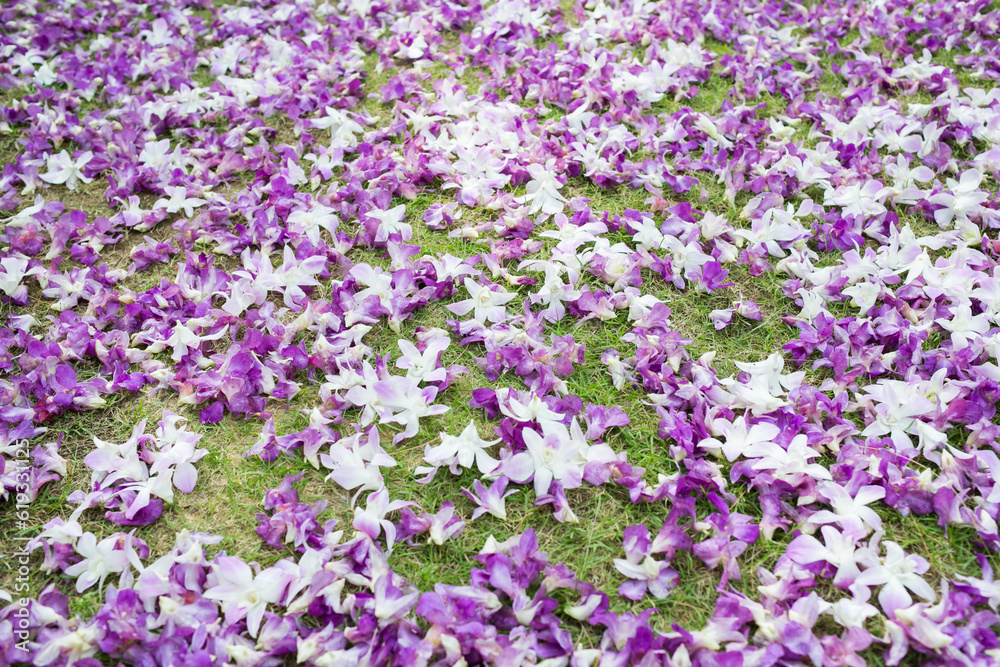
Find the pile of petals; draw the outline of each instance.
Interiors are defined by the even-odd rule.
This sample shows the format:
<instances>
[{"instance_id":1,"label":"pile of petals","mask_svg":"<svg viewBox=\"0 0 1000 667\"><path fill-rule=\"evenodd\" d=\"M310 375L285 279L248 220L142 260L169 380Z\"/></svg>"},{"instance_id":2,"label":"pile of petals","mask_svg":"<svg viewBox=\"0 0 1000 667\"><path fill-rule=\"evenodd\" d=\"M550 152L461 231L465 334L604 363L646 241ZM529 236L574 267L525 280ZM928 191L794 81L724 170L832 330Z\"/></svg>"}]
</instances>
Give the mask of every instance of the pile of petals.
<instances>
[{"instance_id":1,"label":"pile of petals","mask_svg":"<svg viewBox=\"0 0 1000 667\"><path fill-rule=\"evenodd\" d=\"M195 449L202 435L187 431L182 423L184 418L165 410L154 436L144 435L145 419L133 429L131 438L120 446L94 438L95 449L82 460L92 471L91 492L76 491L68 496L68 501L79 503L70 520L75 520L87 509L100 506L117 510L107 512L104 518L119 525L149 525L163 515L163 502L172 503L174 487L186 494L191 494L197 481L197 471L193 464L208 454L208 449Z\"/></svg>"},{"instance_id":2,"label":"pile of petals","mask_svg":"<svg viewBox=\"0 0 1000 667\"><path fill-rule=\"evenodd\" d=\"M265 567L220 550L218 536L183 530L168 553L153 553L142 532L196 487L199 433L165 410L152 436L141 422L122 445L97 440L83 459L91 485L68 495L76 510L38 529L27 546L52 584L0 610L0 665L280 665L722 665L996 664L1000 659L1000 589L992 572L1000 546L1000 365L1000 88L1000 11L988 2L779 3L768 0L595 0L573 4L547 0L340 2L252 0L215 7L199 0L146 4L23 1L0 8L0 137L17 147L0 174L0 480L6 513L50 491L69 471L49 428L115 399L162 394L208 425L239 418L261 428L245 456L302 461L350 497L350 522L322 518L326 502L303 503L290 476L265 495L256 533L283 556ZM392 568L395 547L445 544L485 516L506 520L506 498L521 489L558 522L578 521L567 490L615 486L633 503L667 508L663 524L622 526L618 590L603 591L545 555L532 528L485 542L466 583L419 590ZM381 471L401 464L392 454L456 405L469 405L477 419L426 444L415 477L429 484L471 471L477 480L434 508L397 496ZM698 354L667 303L712 298L709 323L723 338L772 321L788 341L721 375L714 352ZM581 364L599 359L609 391L639 395L656 419L664 466L649 473L612 445L637 415L575 395ZM928 516L975 544L981 570L943 574L887 536L881 515ZM682 627L669 617L683 551L718 577L714 611L702 628ZM740 589L742 554L765 541L785 546L749 596ZM274 412L295 400L309 425L281 434ZM746 289L754 278L781 283L783 312ZM70 594L98 593L103 601L89 619L70 613ZM625 332L601 350L585 343L581 332L605 325ZM106 521L130 531L98 535L84 527L103 510ZM457 348L469 351L476 367L448 363ZM386 332L398 341L388 353L375 341ZM617 196L639 208L602 209ZM753 516L735 510L740 498L752 498ZM622 597L646 611L622 611Z\"/></svg>"}]
</instances>

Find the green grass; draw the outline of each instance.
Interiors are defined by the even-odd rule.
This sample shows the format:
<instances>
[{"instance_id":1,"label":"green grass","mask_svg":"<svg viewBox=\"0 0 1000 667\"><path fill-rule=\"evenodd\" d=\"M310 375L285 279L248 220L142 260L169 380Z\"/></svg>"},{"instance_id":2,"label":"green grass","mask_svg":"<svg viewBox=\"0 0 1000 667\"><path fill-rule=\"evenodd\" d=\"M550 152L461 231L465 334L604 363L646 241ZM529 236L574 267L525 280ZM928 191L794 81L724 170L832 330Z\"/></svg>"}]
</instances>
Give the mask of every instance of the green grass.
<instances>
[{"instance_id":1,"label":"green grass","mask_svg":"<svg viewBox=\"0 0 1000 667\"><path fill-rule=\"evenodd\" d=\"M334 518L350 533L351 496L298 456L267 463L241 455L257 440L263 422L227 415L219 425L201 425L198 420L199 406L180 406L172 389L154 395L111 395L100 410L62 415L51 423L48 437L64 436L61 453L69 462L66 479L46 487L32 506L32 528L19 529L10 512L0 512L0 536L17 537L35 533L44 522L73 510L65 498L74 490L88 488L89 472L82 462L95 437L117 443L125 440L138 420L146 419L149 433L167 409L188 417L188 429L204 435L199 445L210 453L198 463L199 481L192 495L179 494L158 523L135 530L151 547L151 559L171 549L176 533L185 528L224 536L214 549L267 565L291 553L266 546L255 533L264 493L288 475L303 473L299 487L302 502L329 501L321 520ZM533 527L550 561L566 563L580 578L609 593L613 610L639 612L652 602L630 603L614 593L623 580L612 561L622 556L622 530L643 522L655 533L670 508L667 504L632 505L623 489L611 484L570 490L567 495L579 523L559 524L547 508L536 508L529 484L508 499L506 522L487 515L469 523L457 538L441 546L399 543L392 555L392 567L423 591L437 583L466 584L477 554L489 535L501 540ZM673 328L692 341L686 349L693 359L715 351L714 366L722 377L736 373L734 362L762 360L796 335L781 318L797 309L780 291L784 277L769 273L754 278L745 267L729 265L733 286L710 294L677 289L650 272L643 272L643 292L654 294L671 308ZM525 385L509 371L491 384L474 361L485 353L481 345L460 346L454 338L442 361L469 369L437 401L451 407L445 415L421 420L419 433L397 446L390 445L396 426L379 426L383 444L399 465L382 470L393 498L412 500L431 513L450 500L466 519L474 507L458 490L471 487L477 475L467 471L457 477L442 469L430 484L420 484L413 474L426 445L438 443L439 433L457 434L472 420L481 435L489 438L495 425L467 405L472 389ZM611 320L578 323L568 318L550 327L545 334L570 335L586 346L585 359L566 380L570 392L590 404L621 407L633 420L628 427L611 429L604 438L614 450L627 452L630 463L646 468L646 480L678 471L667 442L656 434L660 419L645 393L631 386L617 391L599 356L613 346L627 359L634 350L620 339L632 329L624 311ZM930 561L929 583L957 574L978 574L976 535L968 528L941 529L933 516L903 516L882 506L885 538ZM699 629L713 611L720 570L709 570L694 556L683 552L673 561L681 576L680 585L659 607L656 628L666 631L672 623ZM758 119L783 115L788 103L778 94L743 100L719 68L694 99L676 101L668 96L644 112L669 115L684 109L717 114L727 100L750 106L763 102ZM466 256L486 251L490 231L478 240L451 239L430 230L420 220L431 204L453 201L453 192L427 187L405 205L421 254ZM448 304L465 297L462 288L454 297L430 304L406 320L397 334L383 320L364 339L378 356L398 356L397 338L413 338L417 327L447 327ZM583 177L571 178L561 192L568 198L586 197L597 215L647 209L648 192L622 186L604 190ZM361 109L384 127L392 120L395 105L380 102L380 88L409 66L403 59L378 72L379 54L373 51L364 57L366 80ZM757 598L758 568L772 569L792 537L779 531L774 540L761 539L739 558L743 576L732 587L752 598ZM737 226L744 224L737 216L751 195L740 192L731 205L713 174L698 173L701 186L683 195L665 195L726 217ZM271 401L278 435L299 431L308 423L303 413L319 404L317 389L299 376L304 390L288 401ZM759 303L764 320L757 322L738 318L723 331L715 331L708 314L744 297ZM109 213L100 185L76 193L48 190L92 217ZM464 86L506 96L505 80L484 68L468 67L457 80ZM131 276L122 286L139 293L177 275L170 263ZM845 82L829 67L839 56L824 61L824 74L809 95L841 95ZM267 119L271 142L296 144L289 119L279 114ZM739 498L732 509L758 518L762 513L755 495L738 483L729 488ZM86 617L99 607L103 598L93 590L71 598L72 610ZM0 164L16 160L20 127L0 137ZM357 248L348 259L388 269L389 261L382 251ZM424 89L430 94L433 82L453 73L449 66L438 61L425 70ZM114 531L93 509L82 518L84 528L103 536ZM495 220L501 213L463 207L461 224ZM708 38L704 48L720 54L740 52L736 46ZM143 236L130 233L108 252L127 252ZM933 223L906 213L917 233L934 231ZM590 628L580 626L578 640L593 646L600 640ZM569 26L577 26L572 0L559 3ZM210 86L214 78L201 66L192 75L198 85ZM47 575L32 580L32 595L59 578ZM819 587L827 600L842 594L826 582ZM928 103L937 96L922 92L903 101ZM1 107L25 92L2 91ZM831 312L853 315L853 308L831 304ZM840 39L845 46L861 36L853 30ZM459 52L456 35L449 33L448 48ZM874 664L880 660L880 649L866 654ZM211 11L195 11L211 26ZM0 576L0 588L11 588L9 576ZM316 297L330 295L329 284L317 290ZM587 275L585 281L598 290L602 283ZM524 300L531 288L512 289ZM155 232L171 236L166 221ZM966 72L958 72L963 84L971 80ZM563 112L550 105L553 120ZM18 311L5 304L0 313Z\"/></svg>"}]
</instances>

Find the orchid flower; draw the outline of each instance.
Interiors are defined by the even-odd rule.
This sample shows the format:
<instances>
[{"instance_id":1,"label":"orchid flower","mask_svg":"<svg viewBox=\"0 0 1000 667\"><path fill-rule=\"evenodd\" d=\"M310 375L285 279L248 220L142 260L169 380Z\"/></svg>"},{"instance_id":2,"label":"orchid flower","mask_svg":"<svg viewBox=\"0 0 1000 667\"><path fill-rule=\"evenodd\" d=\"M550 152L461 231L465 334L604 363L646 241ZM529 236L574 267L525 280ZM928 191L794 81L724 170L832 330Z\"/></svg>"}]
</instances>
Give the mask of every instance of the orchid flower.
<instances>
[{"instance_id":1,"label":"orchid flower","mask_svg":"<svg viewBox=\"0 0 1000 667\"><path fill-rule=\"evenodd\" d=\"M546 215L551 215L562 212L566 199L557 191L564 186L557 178L555 168L556 158L551 158L543 164L528 164L527 169L532 178L526 187L526 194L518 198L518 203L525 203L530 202L529 213L535 213L541 211Z\"/></svg>"},{"instance_id":2,"label":"orchid flower","mask_svg":"<svg viewBox=\"0 0 1000 667\"><path fill-rule=\"evenodd\" d=\"M582 484L583 467L586 463L586 451L581 446L586 444L575 418L572 423L573 434L560 422L542 422L542 434L532 429L525 429L522 433L527 450L502 461L498 470L516 483L525 483L529 480L533 480L536 496L547 494L553 481L557 481L565 488L576 488Z\"/></svg>"},{"instance_id":3,"label":"orchid flower","mask_svg":"<svg viewBox=\"0 0 1000 667\"><path fill-rule=\"evenodd\" d=\"M768 422L759 422L748 426L745 416L739 416L732 422L720 418L713 421L711 425L712 432L725 438L724 443L715 438L708 438L699 442L698 447L717 455L722 454L730 462L734 461L741 456L746 456L748 449L758 444L769 442L776 438L780 433L780 429Z\"/></svg>"},{"instance_id":4,"label":"orchid flower","mask_svg":"<svg viewBox=\"0 0 1000 667\"><path fill-rule=\"evenodd\" d=\"M499 476L488 489L478 480L473 481L473 493L463 488L462 493L472 501L477 506L472 515L473 520L486 513L490 514L502 520L507 520L505 499L516 492L516 490L505 491L509 481L507 477Z\"/></svg>"},{"instance_id":5,"label":"orchid flower","mask_svg":"<svg viewBox=\"0 0 1000 667\"><path fill-rule=\"evenodd\" d=\"M160 3L21 2L4 9L0 120L6 150L0 181L0 485L13 538L30 529L25 503L79 462L48 435L74 425L63 416L150 389L200 409L201 432L167 411L152 435L141 421L123 443L98 441L80 455L89 485L68 495L70 516L49 520L28 547L54 582L0 595L0 664L82 667L107 663L266 666L292 660L321 667L388 664L580 667L629 665L998 664L1000 591L986 556L999 551L1000 243L1000 88L966 82L997 79L996 3L808 3L768 3L740 13L732 3L576 2L324 2ZM469 545L460 508L442 496L427 513L398 498L399 460L428 482L443 467L466 476L473 520L506 522L512 484L530 484L557 521L578 521L566 496L583 483L612 485L591 510L619 501L668 511L654 539L644 524L624 529L619 595L572 572L582 559L548 560L591 531L489 537L469 569L410 584L390 555L405 540L404 561L458 557ZM149 525L179 493L195 492L209 439L225 439L232 415L261 432L247 453L282 470L256 521L268 566L252 564L238 535L220 553L220 537L183 531L148 565L149 547L134 535L85 533L93 508L118 525ZM700 628L672 625L668 615L624 608L683 584L671 562L685 550L708 569L723 569ZM928 562L881 538L887 512L937 519L942 531L967 531L931 589ZM720 356L689 337L690 313L709 303L702 325L721 331L740 317L758 322L716 335L729 352L752 327L771 345L724 378ZM301 502L288 469L310 465L351 494L352 535L323 517L327 501ZM459 399L481 415L458 435L425 433ZM449 328L490 384L447 393L461 372L449 334ZM975 548L982 578L947 573ZM279 436L276 429L294 406L309 422ZM843 95L821 92L832 56ZM400 452L389 456L376 429L391 424ZM754 567L759 586L730 587L745 565ZM686 288L717 294L691 310ZM422 496L438 497L452 481L440 479ZM299 405L304 385L316 385L313 404ZM592 402L612 386L622 400Z\"/></svg>"},{"instance_id":6,"label":"orchid flower","mask_svg":"<svg viewBox=\"0 0 1000 667\"><path fill-rule=\"evenodd\" d=\"M146 349L151 352L158 352L167 347L171 347L173 351L170 358L178 362L185 356L190 354L194 351L199 350L201 345L204 341L210 341L220 339L226 332L225 328L213 333L200 335L195 333L191 327L200 325L195 320L190 320L186 323L176 323L169 338L161 343L154 343Z\"/></svg>"},{"instance_id":7,"label":"orchid flower","mask_svg":"<svg viewBox=\"0 0 1000 667\"><path fill-rule=\"evenodd\" d=\"M407 507L402 510L403 518L401 524L410 536L427 533L429 542L439 546L458 535L463 529L465 524L461 519L455 515L454 506L450 501L445 501L436 514L422 513L418 516L413 514Z\"/></svg>"},{"instance_id":8,"label":"orchid flower","mask_svg":"<svg viewBox=\"0 0 1000 667\"><path fill-rule=\"evenodd\" d=\"M391 501L385 487L369 495L364 509L357 506L354 510L354 519L352 525L356 530L374 540L384 531L387 548L387 553L391 551L395 541L396 529L393 523L386 518L389 513L415 504L415 503L399 500Z\"/></svg>"},{"instance_id":9,"label":"orchid flower","mask_svg":"<svg viewBox=\"0 0 1000 667\"><path fill-rule=\"evenodd\" d=\"M378 225L375 237L375 242L387 242L391 235L399 234L403 241L409 241L412 237L412 229L410 225L402 222L405 212L405 205L400 205L391 209L382 211L374 209L367 212L368 217L378 220Z\"/></svg>"},{"instance_id":10,"label":"orchid flower","mask_svg":"<svg viewBox=\"0 0 1000 667\"><path fill-rule=\"evenodd\" d=\"M289 573L276 567L266 569L255 575L250 566L239 558L220 555L213 564L214 585L210 584L203 594L206 598L219 601L225 614L227 624L232 624L245 618L250 636L257 637L267 604L278 604L290 582Z\"/></svg>"},{"instance_id":11,"label":"orchid flower","mask_svg":"<svg viewBox=\"0 0 1000 667\"><path fill-rule=\"evenodd\" d=\"M194 214L194 209L207 204L207 200L196 197L189 197L187 188L184 186L166 186L163 191L170 197L167 199L159 199L154 204L154 209L163 208L168 213L177 213L183 211L187 217L191 218Z\"/></svg>"},{"instance_id":12,"label":"orchid flower","mask_svg":"<svg viewBox=\"0 0 1000 667\"><path fill-rule=\"evenodd\" d=\"M884 612L891 618L895 612L910 605L912 601L910 591L930 602L936 598L932 588L920 575L926 572L929 568L927 561L919 556L905 553L899 545L891 541L884 541L886 555L859 575L855 581L855 587L866 587L882 585L878 595L878 601Z\"/></svg>"},{"instance_id":13,"label":"orchid flower","mask_svg":"<svg viewBox=\"0 0 1000 667\"><path fill-rule=\"evenodd\" d=\"M481 474L488 475L495 470L499 462L487 453L486 448L498 443L499 439L488 441L481 439L474 421L470 421L460 435L452 436L446 433L440 433L441 444L433 447L429 444L425 446L424 460L430 467L418 467L414 472L418 475L429 473L423 481L429 481L438 468L448 466L452 474L460 474L462 468L477 467Z\"/></svg>"},{"instance_id":14,"label":"orchid flower","mask_svg":"<svg viewBox=\"0 0 1000 667\"><path fill-rule=\"evenodd\" d=\"M327 106L325 110L326 115L316 118L311 121L312 126L318 129L330 129L332 142L334 146L354 147L357 143L356 135L363 132L363 127L353 118L349 112Z\"/></svg>"},{"instance_id":15,"label":"orchid flower","mask_svg":"<svg viewBox=\"0 0 1000 667\"><path fill-rule=\"evenodd\" d=\"M90 183L92 179L82 173L83 168L93 159L94 154L90 151L85 151L75 158L71 158L65 149L56 155L47 156L47 164L48 172L39 177L50 184L64 184L70 190L76 190L77 181L84 183Z\"/></svg>"},{"instance_id":16,"label":"orchid flower","mask_svg":"<svg viewBox=\"0 0 1000 667\"><path fill-rule=\"evenodd\" d=\"M326 229L331 235L336 232L339 221L333 209L315 203L311 208L298 209L289 214L287 221L291 229L306 236L315 247L319 245L321 230Z\"/></svg>"},{"instance_id":17,"label":"orchid flower","mask_svg":"<svg viewBox=\"0 0 1000 667\"><path fill-rule=\"evenodd\" d=\"M865 537L872 531L882 531L882 522L878 515L868 505L885 497L885 488L878 486L865 486L857 490L853 498L843 486L834 482L824 482L817 486L818 493L833 506L833 511L822 510L810 516L807 523L817 525L837 523L842 527L845 535L850 535L858 539Z\"/></svg>"},{"instance_id":18,"label":"orchid flower","mask_svg":"<svg viewBox=\"0 0 1000 667\"><path fill-rule=\"evenodd\" d=\"M375 604L374 609L375 617L384 622L394 620L401 620L408 611L415 605L420 594L417 589L405 594L390 583L389 575L384 575L375 580L373 587Z\"/></svg>"},{"instance_id":19,"label":"orchid flower","mask_svg":"<svg viewBox=\"0 0 1000 667\"><path fill-rule=\"evenodd\" d=\"M439 359L442 352L450 346L450 339L445 336L431 338L422 354L411 342L401 339L396 342L403 356L396 359L396 367L407 371L406 377L423 382L443 382L447 377L447 370L441 367Z\"/></svg>"},{"instance_id":20,"label":"orchid flower","mask_svg":"<svg viewBox=\"0 0 1000 667\"><path fill-rule=\"evenodd\" d=\"M351 500L352 505L363 491L376 491L384 487L384 481L379 468L396 466L396 461L380 446L378 429L371 427L368 432L366 441L361 445L362 433L333 443L328 454L320 454L320 460L323 466L332 470L325 479L334 481L346 490L358 489Z\"/></svg>"},{"instance_id":21,"label":"orchid flower","mask_svg":"<svg viewBox=\"0 0 1000 667\"><path fill-rule=\"evenodd\" d=\"M94 533L86 532L76 541L75 549L83 560L65 569L65 574L77 578L76 587L77 592L81 593L95 584L102 590L106 577L110 574L121 574L120 586L129 586L131 578L131 566L142 572L143 567L135 548L134 543L145 545L131 534L116 533L98 542Z\"/></svg>"},{"instance_id":22,"label":"orchid flower","mask_svg":"<svg viewBox=\"0 0 1000 667\"><path fill-rule=\"evenodd\" d=\"M537 393L533 392L523 395L518 395L516 391L509 388L502 388L496 391L496 395L501 413L519 422L526 422L535 421L541 424L548 422L560 422L564 418L560 414L552 410L541 398Z\"/></svg>"},{"instance_id":23,"label":"orchid flower","mask_svg":"<svg viewBox=\"0 0 1000 667\"><path fill-rule=\"evenodd\" d=\"M448 406L433 403L439 390L432 385L421 389L414 379L392 376L388 379L378 381L373 388L378 400L380 421L384 423L396 423L405 425L405 430L395 436L394 443L417 434L419 418L443 414L449 410Z\"/></svg>"},{"instance_id":24,"label":"orchid flower","mask_svg":"<svg viewBox=\"0 0 1000 667\"><path fill-rule=\"evenodd\" d=\"M627 527L624 532L624 541L625 559L614 559L614 564L617 570L630 579L619 587L619 593L632 600L640 600L647 591L656 599L665 599L672 588L676 587L680 575L665 561L656 561L651 554L651 545L648 528L643 524Z\"/></svg>"},{"instance_id":25,"label":"orchid flower","mask_svg":"<svg viewBox=\"0 0 1000 667\"><path fill-rule=\"evenodd\" d=\"M748 448L746 455L755 459L752 464L753 470L769 470L774 478L784 480L794 485L798 484L804 475L816 479L828 480L832 479L830 471L819 463L810 463L811 459L818 457L819 453L808 446L807 435L801 434L794 437L786 449L774 443L764 442L756 443Z\"/></svg>"},{"instance_id":26,"label":"orchid flower","mask_svg":"<svg viewBox=\"0 0 1000 667\"><path fill-rule=\"evenodd\" d=\"M989 194L978 190L983 178L982 174L975 168L964 171L959 181L947 178L947 185L951 193L940 193L930 197L929 202L943 206L934 213L935 221L943 228L947 226L956 220L963 221L967 220L972 216L978 216L983 210L981 205L989 199Z\"/></svg>"},{"instance_id":27,"label":"orchid flower","mask_svg":"<svg viewBox=\"0 0 1000 667\"><path fill-rule=\"evenodd\" d=\"M467 276L463 283L471 298L447 305L449 310L457 315L462 316L474 310L474 319L482 323L488 322L499 322L505 319L507 315L504 305L516 297L516 294L509 293L501 287L490 285L480 285ZM496 291L490 288L497 287Z\"/></svg>"},{"instance_id":28,"label":"orchid flower","mask_svg":"<svg viewBox=\"0 0 1000 667\"><path fill-rule=\"evenodd\" d=\"M834 585L844 588L854 585L861 573L859 565L870 567L875 561L875 556L868 547L857 548L855 536L847 532L842 533L831 526L824 526L820 529L823 536L822 543L811 535L800 535L789 544L786 554L792 561L802 565L809 565L820 562L828 562L837 569L833 581Z\"/></svg>"},{"instance_id":29,"label":"orchid flower","mask_svg":"<svg viewBox=\"0 0 1000 667\"><path fill-rule=\"evenodd\" d=\"M57 634L38 646L38 650L33 656L33 663L41 667L46 667L59 659L65 659L65 665L71 665L86 659L92 659L99 649L99 642L102 636L102 632L99 626L85 625L61 635Z\"/></svg>"},{"instance_id":30,"label":"orchid flower","mask_svg":"<svg viewBox=\"0 0 1000 667\"><path fill-rule=\"evenodd\" d=\"M25 257L9 256L0 259L0 266L4 271L0 276L0 290L17 303L25 302L28 295L28 286L22 284L23 279L29 276L37 275L44 272L44 267L37 265L29 269L29 259Z\"/></svg>"}]
</instances>

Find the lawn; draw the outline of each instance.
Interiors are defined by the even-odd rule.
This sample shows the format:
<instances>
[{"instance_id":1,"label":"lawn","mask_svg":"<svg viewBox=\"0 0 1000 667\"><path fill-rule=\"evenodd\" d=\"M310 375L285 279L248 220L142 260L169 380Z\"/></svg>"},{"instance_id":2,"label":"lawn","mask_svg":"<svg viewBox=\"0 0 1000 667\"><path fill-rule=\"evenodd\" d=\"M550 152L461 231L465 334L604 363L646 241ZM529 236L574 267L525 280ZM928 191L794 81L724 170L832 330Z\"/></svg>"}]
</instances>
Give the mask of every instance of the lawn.
<instances>
[{"instance_id":1,"label":"lawn","mask_svg":"<svg viewBox=\"0 0 1000 667\"><path fill-rule=\"evenodd\" d=\"M1000 236L1000 10L995 2L571 2L567 0L276 2L183 1L170 3L26 2L0 7L0 605L0 665L225 665L615 666L999 664L1000 436Z\"/></svg>"}]
</instances>

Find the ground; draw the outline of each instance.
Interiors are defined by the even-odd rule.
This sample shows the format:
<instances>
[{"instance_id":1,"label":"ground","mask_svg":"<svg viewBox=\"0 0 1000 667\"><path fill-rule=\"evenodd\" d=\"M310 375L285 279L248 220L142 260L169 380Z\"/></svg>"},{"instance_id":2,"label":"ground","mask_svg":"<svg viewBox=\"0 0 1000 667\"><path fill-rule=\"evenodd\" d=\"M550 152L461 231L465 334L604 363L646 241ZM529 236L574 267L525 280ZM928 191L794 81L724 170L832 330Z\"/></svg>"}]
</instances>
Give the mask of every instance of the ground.
<instances>
[{"instance_id":1,"label":"ground","mask_svg":"<svg viewBox=\"0 0 1000 667\"><path fill-rule=\"evenodd\" d=\"M265 494L293 474L301 503L327 502L316 524L334 519L350 539L365 498L331 480L296 447L272 460L249 453L270 420L278 437L305 432L323 418L345 438L362 415L331 383L338 362L323 357L320 340L351 329L348 315L371 327L348 351L350 373L388 359L388 374L398 375L399 341L449 336L440 367L465 367L434 399L449 411L420 419L416 434L394 443L403 426L375 419L382 445L397 464L380 469L390 496L433 514L450 501L466 526L441 545L419 534L386 549L398 589L431 592L437 584L468 585L485 544L535 531L541 551L607 596L612 613L637 615L655 605L649 626L660 638L719 619L721 592L772 605L763 589L785 566L816 576L808 588L830 603L855 594L829 579L838 563L790 565L790 544L818 530L808 517L825 504L812 495L818 477L749 472L746 462L704 456L713 419L758 419L807 436L816 459L839 484L885 486L887 498L872 505L884 528L881 538L928 562L922 578L931 585L984 576L980 556L996 568L996 511L984 483L988 446L973 436L995 422L995 410L953 407L990 404L986 367L996 361L995 302L972 293L995 280L997 100L975 101L993 87L996 8L973 2L953 11L930 3L832 7L826 3L559 3L542 1L459 4L424 2L313 4L193 2L162 10L141 5L38 3L3 10L12 60L0 68L0 202L8 216L2 256L30 258L26 299L4 292L3 405L33 409L34 446L55 441L66 468L30 502L30 522L17 517L13 492L0 512L0 535L29 539L76 507L74 492L103 488L84 459L99 441L123 444L143 419L150 434L167 411L181 415L206 451L192 493L175 492L158 521L136 527L113 525L98 508L79 515L80 529L102 537L129 530L149 546L147 564L171 552L182 530L220 535L207 557L224 552L268 571L301 555L301 545L269 546L257 535ZM644 487L626 486L616 462L607 482L564 489L575 522L538 503L531 482L510 485L506 520L486 514L471 521L474 504L460 492L484 476L473 467L453 476L445 467L426 485L414 473L429 447L473 424L482 438L493 439L502 421L471 401L476 389L509 387L549 397L549 405L576 396L580 424L601 407L619 407L630 421L595 438L643 470ZM545 320L527 348L545 354L538 370L501 362L481 340L463 343L453 305L469 297L462 281L435 280L425 258L461 257L478 281L516 294L505 310L512 326L529 329L544 271L564 246L552 232L588 222L605 222L606 247L584 257L573 287L615 302L603 309L575 297L567 316ZM684 548L666 559L680 576L667 597L622 597L623 530L642 524L656 534L683 493L643 503L635 495L696 477L691 461L708 461L716 491L692 491L698 521L743 514L754 524L767 520L761 497L776 488L784 524L772 534L739 542L738 571ZM253 331L262 331L282 346L253 348L257 367L285 370L294 394L275 396L243 379L254 404L244 408L203 379L239 349L251 349ZM915 446L903 451L888 431L865 436L887 402L862 396L870 385L928 382L942 367L960 395L930 389L934 414L907 414L895 424ZM753 373L736 365L781 358L784 377L803 370L796 386L777 389L772 411L718 400L721 379L748 384ZM898 664L896 626L911 639L905 660L951 657L887 609L864 626L878 641L854 658ZM284 271L322 256L322 268L293 283L277 284L236 316L222 310L241 272L264 285L254 253L264 251ZM44 564L38 549L27 593L36 598L52 583L69 595L69 613L90 620L106 601L100 585L76 594L71 577ZM905 227L924 238L931 270L912 283L882 255ZM370 317L354 298L361 264L393 277L394 302ZM97 155L88 183L48 183L49 158L63 149ZM89 268L98 276L77 303L58 312L51 276ZM897 155L932 169L912 201L887 187ZM974 168L981 180L965 190L985 195L941 224L941 193L962 193L956 179ZM610 651L610 632L558 610L575 644ZM910 363L895 351L890 312L911 312L919 347ZM559 382L546 384L541 368L564 360L552 337L570 336L584 351ZM334 211L338 222L311 239L288 218L292 208ZM381 237L367 212L403 206L410 231ZM174 328L189 319L204 323L189 355L166 343ZM668 328L643 327L639 294L669 307ZM824 317L841 327L796 359L803 332ZM52 373L64 364L74 368L74 405L60 404ZM472 196L461 193L495 157L505 178ZM557 179L559 201L535 208L531 196L545 172ZM642 219L653 219L661 237L686 235L679 247L637 240ZM741 632L754 651L776 640L756 616ZM718 313L749 300L761 314L717 328ZM39 366L22 334L31 317L30 336L61 346ZM629 380L617 387L603 353L613 349L627 362ZM37 196L65 207L17 222ZM951 334L964 303L971 303L970 341ZM808 624L817 637L839 637L842 629L826 616ZM855 196L865 215L852 215L849 188L876 181L875 194ZM143 148L165 138L173 155L143 162ZM122 330L124 365L99 358ZM625 278L601 266L624 243ZM727 532L693 521L687 528L696 542ZM343 154L327 174L315 165L320 149ZM826 207L822 213L780 216L807 200ZM202 204L170 209L175 186ZM409 280L434 294L410 309ZM848 290L873 284L877 302L865 305ZM693 241L701 258L689 273L679 268ZM720 215L723 232L713 237L696 224ZM948 468L952 450L973 457L965 469ZM918 421L945 439L927 449ZM293 368L288 346L299 346L309 363ZM74 343L78 321L99 346ZM131 195L144 220L138 224L124 216ZM500 446L515 454L524 446L508 432ZM823 433L846 424L846 437L835 445ZM17 572L0 576L0 590L15 591ZM456 217L449 225L428 224L441 209ZM860 327L875 330L861 343L846 338ZM658 359L643 376L642 346ZM131 372L138 386L105 386ZM50 82L39 74L43 63L59 63ZM809 312L808 296L819 295L822 316ZM706 264L717 265L724 278L712 284ZM767 614L789 613L790 595ZM960 494L951 512L942 488ZM798 273L788 260L804 257L808 268ZM317 324L316 313L331 314L337 324ZM458 89L471 102L446 101ZM209 266L226 273L214 285ZM218 400L219 418L203 411ZM98 73L105 87L86 89Z\"/></svg>"}]
</instances>

